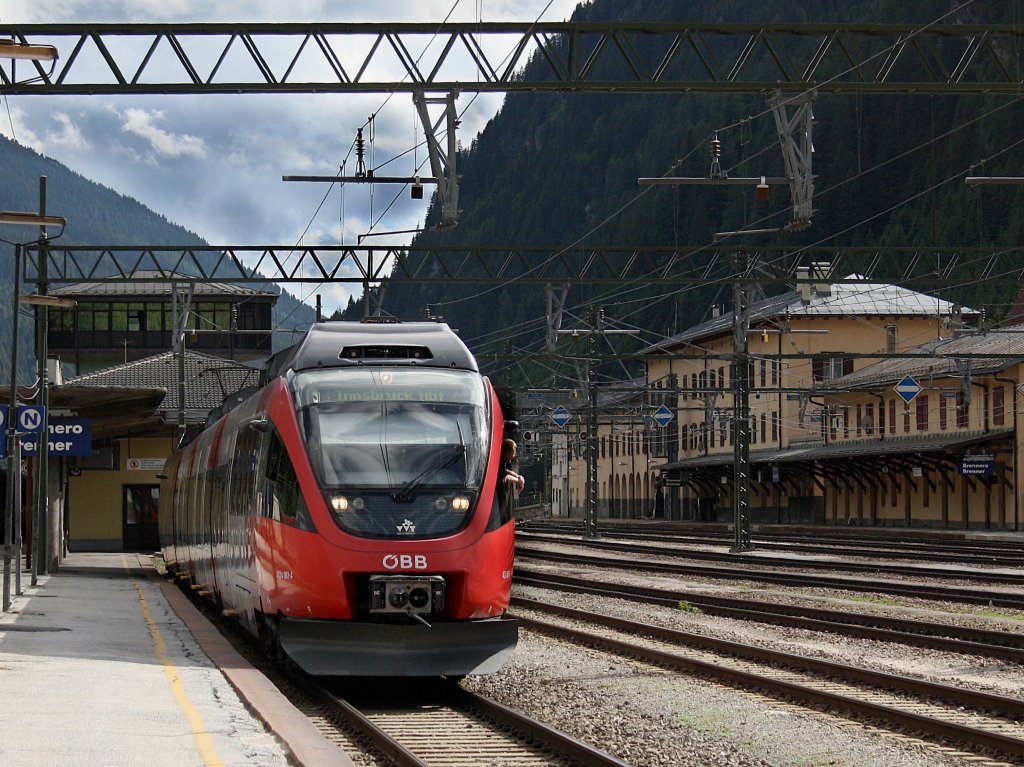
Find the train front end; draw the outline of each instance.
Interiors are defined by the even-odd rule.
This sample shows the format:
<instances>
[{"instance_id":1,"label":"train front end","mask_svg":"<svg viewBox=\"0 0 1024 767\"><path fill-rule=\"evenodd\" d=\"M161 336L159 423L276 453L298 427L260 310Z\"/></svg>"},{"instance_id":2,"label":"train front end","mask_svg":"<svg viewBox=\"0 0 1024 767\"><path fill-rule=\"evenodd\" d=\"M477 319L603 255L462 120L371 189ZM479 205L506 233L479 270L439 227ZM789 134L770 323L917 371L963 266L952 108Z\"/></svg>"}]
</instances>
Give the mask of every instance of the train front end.
<instances>
[{"instance_id":1,"label":"train front end","mask_svg":"<svg viewBox=\"0 0 1024 767\"><path fill-rule=\"evenodd\" d=\"M517 643L517 623L505 615L511 594L515 527L497 489L503 421L496 395L458 339L444 325L416 326L392 327L384 340L347 342L338 353L342 364L294 370L288 379L298 430L316 488L315 496L306 499L326 548L286 567L338 597L332 603L335 614L304 615L293 609L280 622L278 633L282 648L301 668L314 675L456 676L494 672L506 661Z\"/></svg>"}]
</instances>

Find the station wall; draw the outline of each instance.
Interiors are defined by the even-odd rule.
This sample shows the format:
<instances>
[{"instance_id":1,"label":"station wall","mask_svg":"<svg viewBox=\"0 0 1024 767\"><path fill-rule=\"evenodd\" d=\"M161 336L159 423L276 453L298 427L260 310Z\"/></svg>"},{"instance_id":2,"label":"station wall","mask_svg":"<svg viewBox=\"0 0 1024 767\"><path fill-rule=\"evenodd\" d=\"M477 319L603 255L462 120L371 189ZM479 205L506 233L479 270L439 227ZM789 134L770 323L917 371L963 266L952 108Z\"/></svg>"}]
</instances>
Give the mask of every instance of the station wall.
<instances>
[{"instance_id":1,"label":"station wall","mask_svg":"<svg viewBox=\"0 0 1024 767\"><path fill-rule=\"evenodd\" d=\"M124 486L129 485L159 485L162 462L172 453L173 439L169 436L126 438L118 441L117 466L113 469L82 469L79 475L68 477L68 547L70 551L125 551L124 528Z\"/></svg>"}]
</instances>

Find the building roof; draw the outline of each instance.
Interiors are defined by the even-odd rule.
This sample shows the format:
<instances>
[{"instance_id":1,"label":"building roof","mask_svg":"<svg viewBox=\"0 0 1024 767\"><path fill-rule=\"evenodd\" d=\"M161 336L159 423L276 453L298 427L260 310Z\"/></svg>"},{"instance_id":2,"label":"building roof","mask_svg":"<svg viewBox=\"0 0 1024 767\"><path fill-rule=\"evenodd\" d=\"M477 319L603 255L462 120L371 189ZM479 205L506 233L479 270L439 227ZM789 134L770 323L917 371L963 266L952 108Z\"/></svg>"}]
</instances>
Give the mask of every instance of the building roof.
<instances>
[{"instance_id":1,"label":"building roof","mask_svg":"<svg viewBox=\"0 0 1024 767\"><path fill-rule=\"evenodd\" d=\"M219 407L227 397L246 387L257 385L260 369L243 365L238 362L196 352L185 351L185 403L188 421L202 421L209 410ZM66 382L67 386L111 388L160 388L166 390L166 396L160 404L160 411L179 411L179 368L174 352L169 351L160 354L75 377Z\"/></svg>"},{"instance_id":2,"label":"building roof","mask_svg":"<svg viewBox=\"0 0 1024 767\"><path fill-rule=\"evenodd\" d=\"M204 281L196 276L167 271L141 270L133 273L132 280L117 281L109 280L77 283L54 288L49 293L57 296L81 298L138 297L163 297L171 295L173 284L194 283L194 296L206 298L216 297L225 298L251 298L255 297L276 299L276 293L271 290L257 290L230 283Z\"/></svg>"},{"instance_id":3,"label":"building roof","mask_svg":"<svg viewBox=\"0 0 1024 767\"><path fill-rule=\"evenodd\" d=\"M1024 327L990 332L960 333L952 338L936 340L910 350L916 354L933 354L933 357L892 358L883 360L831 381L830 387L840 389L857 389L880 385L895 384L908 375L919 380L935 377L963 376L967 371L966 364L972 374L988 374L998 372L1024 361Z\"/></svg>"},{"instance_id":4,"label":"building roof","mask_svg":"<svg viewBox=\"0 0 1024 767\"><path fill-rule=\"evenodd\" d=\"M974 310L960 309L951 302L895 285L880 283L858 282L842 282L829 285L825 288L824 284L809 286L807 294L794 290L752 303L750 309L750 326L755 327L766 322L781 321L793 317L883 316L888 317L947 317L958 311L967 316L977 315ZM724 335L732 331L733 313L729 312L694 326L666 340L645 349L640 353L654 353L671 349L678 346ZM858 275L848 275L845 280L858 280Z\"/></svg>"},{"instance_id":5,"label":"building roof","mask_svg":"<svg viewBox=\"0 0 1024 767\"><path fill-rule=\"evenodd\" d=\"M958 453L972 446L999 441L1012 436L1013 431L1011 427L955 434L932 434L921 436L892 436L884 435L880 438L859 440L842 440L828 444L817 443L793 444L784 448L773 448L750 451L750 465L770 465L825 461L848 461L852 459L926 453ZM714 469L733 466L734 460L734 451L730 450L681 460L654 467L660 471Z\"/></svg>"}]
</instances>

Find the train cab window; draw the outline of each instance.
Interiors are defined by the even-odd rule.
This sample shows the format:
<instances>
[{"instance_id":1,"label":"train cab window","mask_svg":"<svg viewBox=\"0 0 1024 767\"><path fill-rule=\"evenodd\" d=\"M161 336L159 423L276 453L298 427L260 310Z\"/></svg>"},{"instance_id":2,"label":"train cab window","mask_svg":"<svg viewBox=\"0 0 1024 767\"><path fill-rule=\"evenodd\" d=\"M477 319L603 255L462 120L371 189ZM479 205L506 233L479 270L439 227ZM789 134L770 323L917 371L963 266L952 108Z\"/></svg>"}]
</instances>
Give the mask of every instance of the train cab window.
<instances>
[{"instance_id":1,"label":"train cab window","mask_svg":"<svg viewBox=\"0 0 1024 767\"><path fill-rule=\"evenodd\" d=\"M299 420L314 473L337 525L347 533L366 538L424 539L450 535L466 526L480 497L492 439L487 394L481 376L466 371L429 369L362 369L303 371L293 381Z\"/></svg>"},{"instance_id":2,"label":"train cab window","mask_svg":"<svg viewBox=\"0 0 1024 767\"><path fill-rule=\"evenodd\" d=\"M279 435L275 431L269 437L265 475L268 490L264 495L264 515L277 521L307 530L313 529L309 515L303 500L292 461Z\"/></svg>"}]
</instances>

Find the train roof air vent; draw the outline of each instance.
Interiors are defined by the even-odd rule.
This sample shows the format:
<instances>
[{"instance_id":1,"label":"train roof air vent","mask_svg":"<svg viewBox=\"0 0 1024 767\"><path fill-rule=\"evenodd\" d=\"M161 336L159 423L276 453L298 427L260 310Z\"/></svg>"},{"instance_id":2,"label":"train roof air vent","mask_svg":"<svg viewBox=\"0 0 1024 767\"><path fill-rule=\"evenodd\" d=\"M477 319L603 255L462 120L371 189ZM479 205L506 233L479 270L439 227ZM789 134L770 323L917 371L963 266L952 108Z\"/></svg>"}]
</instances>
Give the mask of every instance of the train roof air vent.
<instances>
[{"instance_id":1,"label":"train roof air vent","mask_svg":"<svg viewBox=\"0 0 1024 767\"><path fill-rule=\"evenodd\" d=\"M344 347L340 355L340 359L365 359L426 360L434 358L429 348L422 346L394 345L354 345Z\"/></svg>"}]
</instances>

